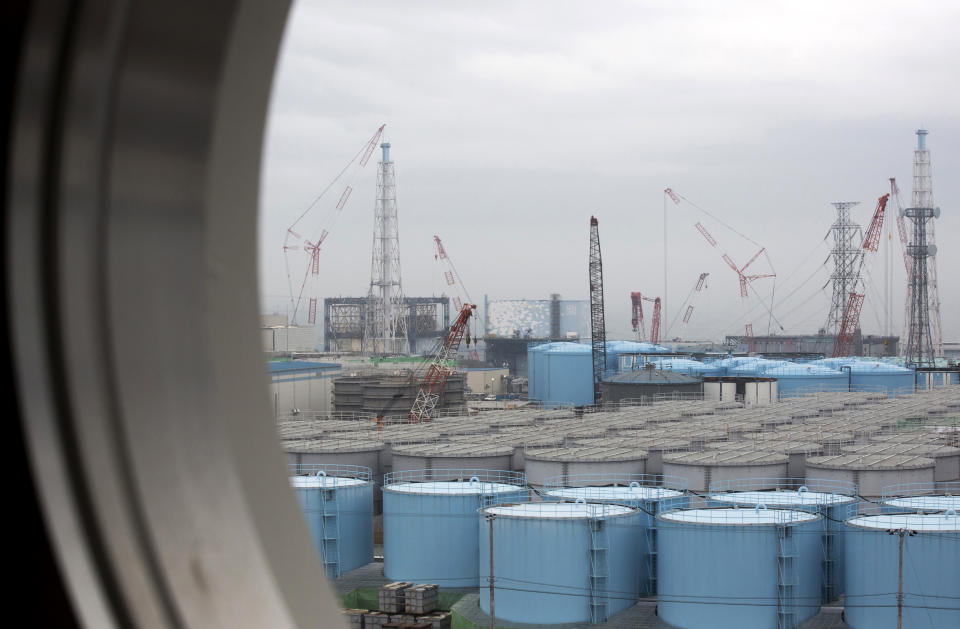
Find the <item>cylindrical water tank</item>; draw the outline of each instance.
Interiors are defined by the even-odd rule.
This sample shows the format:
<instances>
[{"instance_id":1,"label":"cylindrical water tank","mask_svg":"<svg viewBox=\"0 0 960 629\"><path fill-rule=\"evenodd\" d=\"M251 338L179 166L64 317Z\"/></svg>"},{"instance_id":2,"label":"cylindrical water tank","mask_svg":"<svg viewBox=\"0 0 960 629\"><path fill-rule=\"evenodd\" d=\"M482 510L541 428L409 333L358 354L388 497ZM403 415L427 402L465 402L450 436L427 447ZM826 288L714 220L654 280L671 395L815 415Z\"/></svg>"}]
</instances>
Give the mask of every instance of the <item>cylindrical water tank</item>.
<instances>
[{"instance_id":1,"label":"cylindrical water tank","mask_svg":"<svg viewBox=\"0 0 960 629\"><path fill-rule=\"evenodd\" d=\"M892 512L912 511L917 512L943 512L952 509L960 512L960 480L949 482L921 483L900 484L883 487L881 503Z\"/></svg>"},{"instance_id":2,"label":"cylindrical water tank","mask_svg":"<svg viewBox=\"0 0 960 629\"><path fill-rule=\"evenodd\" d=\"M639 559L640 565L640 592L651 596L656 593L656 514L662 511L687 507L689 503L685 479L658 475L642 474L628 475L586 474L565 477L561 476L547 479L542 497L546 500L569 501L584 500L591 503L617 504L638 509L643 535L640 541Z\"/></svg>"},{"instance_id":3,"label":"cylindrical water tank","mask_svg":"<svg viewBox=\"0 0 960 629\"><path fill-rule=\"evenodd\" d=\"M480 510L484 520L478 533L481 583L488 583L490 572L490 544L492 527L494 587L496 618L507 622L541 624L601 622L634 604L640 593L640 574L636 560L640 552L642 532L638 510L620 505L580 502L524 502L496 505ZM486 614L490 612L489 589L480 588L480 607Z\"/></svg>"},{"instance_id":4,"label":"cylindrical water tank","mask_svg":"<svg viewBox=\"0 0 960 629\"><path fill-rule=\"evenodd\" d=\"M526 495L524 475L517 472L485 470L442 470L433 469L397 472L386 475L383 488L384 574L389 580L434 583L444 587L476 587L478 583L478 533L480 520L477 512L484 500L491 497L506 501Z\"/></svg>"},{"instance_id":5,"label":"cylindrical water tank","mask_svg":"<svg viewBox=\"0 0 960 629\"><path fill-rule=\"evenodd\" d=\"M730 450L707 450L700 452L682 452L663 455L663 471L665 475L678 476L687 479L689 488L694 491L707 491L712 482L746 478L769 479L783 478L787 476L789 457L783 453L732 449ZM775 485L767 487L773 489Z\"/></svg>"},{"instance_id":6,"label":"cylindrical water tank","mask_svg":"<svg viewBox=\"0 0 960 629\"><path fill-rule=\"evenodd\" d=\"M291 466L290 482L295 491L308 526L309 532L329 578L338 578L342 574L373 562L373 486L370 467L332 465Z\"/></svg>"},{"instance_id":7,"label":"cylindrical water tank","mask_svg":"<svg viewBox=\"0 0 960 629\"><path fill-rule=\"evenodd\" d=\"M573 476L583 474L605 473L610 474L644 474L645 468L646 452L626 446L598 445L596 446L579 446L533 450L527 451L525 457L525 469L529 483L533 486L542 486L550 478L557 476Z\"/></svg>"},{"instance_id":8,"label":"cylindrical water tank","mask_svg":"<svg viewBox=\"0 0 960 629\"><path fill-rule=\"evenodd\" d=\"M852 629L869 629L897 626L898 596L900 589L901 534L903 563L902 576L902 627L960 627L960 519L954 509L944 513L918 513L884 514L872 512L848 519L844 542L846 570L845 621Z\"/></svg>"},{"instance_id":9,"label":"cylindrical water tank","mask_svg":"<svg viewBox=\"0 0 960 629\"><path fill-rule=\"evenodd\" d=\"M770 509L762 504L752 508L691 509L670 511L658 516L658 617L667 623L687 629L777 629L779 616L790 626L795 626L819 612L821 593L821 515L801 510Z\"/></svg>"},{"instance_id":10,"label":"cylindrical water tank","mask_svg":"<svg viewBox=\"0 0 960 629\"><path fill-rule=\"evenodd\" d=\"M472 469L505 470L510 469L513 457L513 447L486 443L479 443L479 438L476 443L462 442L405 445L392 447L392 469L393 473L409 470L423 470L438 469L445 478L449 469Z\"/></svg>"},{"instance_id":11,"label":"cylindrical water tank","mask_svg":"<svg viewBox=\"0 0 960 629\"><path fill-rule=\"evenodd\" d=\"M935 460L911 455L846 455L811 457L807 459L807 481L819 480L823 481L836 480L852 483L858 486L859 494L866 497L878 497L882 495L882 488L889 485L907 482L932 483L934 479Z\"/></svg>"},{"instance_id":12,"label":"cylindrical water tank","mask_svg":"<svg viewBox=\"0 0 960 629\"><path fill-rule=\"evenodd\" d=\"M830 602L843 594L843 521L856 513L858 501L857 487L850 483L834 481L824 482L811 481L808 486L803 478L785 478L768 480L742 479L711 484L708 501L716 506L729 506L754 507L760 503L772 507L805 510L819 512L825 516L821 521L821 558L823 580L821 584L822 602ZM776 489L762 489L772 484L776 485Z\"/></svg>"}]
</instances>

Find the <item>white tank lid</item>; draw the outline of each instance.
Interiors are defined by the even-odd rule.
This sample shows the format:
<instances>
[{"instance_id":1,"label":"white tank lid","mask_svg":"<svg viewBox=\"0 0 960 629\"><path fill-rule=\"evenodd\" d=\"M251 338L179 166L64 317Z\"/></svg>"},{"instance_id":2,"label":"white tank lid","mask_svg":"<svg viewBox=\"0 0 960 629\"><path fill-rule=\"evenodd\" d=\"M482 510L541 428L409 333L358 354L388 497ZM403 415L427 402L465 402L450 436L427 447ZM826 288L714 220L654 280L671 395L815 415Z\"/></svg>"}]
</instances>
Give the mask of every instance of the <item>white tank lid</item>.
<instances>
[{"instance_id":1,"label":"white tank lid","mask_svg":"<svg viewBox=\"0 0 960 629\"><path fill-rule=\"evenodd\" d=\"M892 506L913 509L934 510L945 511L949 509L960 510L960 496L944 495L922 495L918 496L914 496L886 499L883 504Z\"/></svg>"},{"instance_id":2,"label":"white tank lid","mask_svg":"<svg viewBox=\"0 0 960 629\"><path fill-rule=\"evenodd\" d=\"M369 483L369 481L353 478L331 476L302 475L298 476L290 476L290 485L295 488L340 488L363 485Z\"/></svg>"},{"instance_id":3,"label":"white tank lid","mask_svg":"<svg viewBox=\"0 0 960 629\"><path fill-rule=\"evenodd\" d=\"M661 487L639 486L591 486L555 489L548 492L548 496L570 499L583 498L587 500L656 500L681 496L683 492Z\"/></svg>"},{"instance_id":4,"label":"white tank lid","mask_svg":"<svg viewBox=\"0 0 960 629\"><path fill-rule=\"evenodd\" d=\"M892 529L906 529L918 531L960 531L960 518L954 509L943 513L911 514L886 514L862 516L851 518L845 522L849 525L869 529L874 529L886 531Z\"/></svg>"},{"instance_id":5,"label":"white tank lid","mask_svg":"<svg viewBox=\"0 0 960 629\"><path fill-rule=\"evenodd\" d=\"M794 490L769 490L767 491L747 491L718 493L710 495L709 499L714 501L731 503L741 505L754 505L762 503L771 506L812 505L825 505L848 504L856 501L855 497L823 492L802 491Z\"/></svg>"},{"instance_id":6,"label":"white tank lid","mask_svg":"<svg viewBox=\"0 0 960 629\"><path fill-rule=\"evenodd\" d=\"M724 508L702 509L687 509L667 512L659 516L664 520L683 523L700 524L739 525L756 525L797 524L814 521L820 518L818 514L801 511L782 509L767 509L762 504L760 508Z\"/></svg>"},{"instance_id":7,"label":"white tank lid","mask_svg":"<svg viewBox=\"0 0 960 629\"><path fill-rule=\"evenodd\" d=\"M517 485L491 482L472 481L430 481L428 482L404 482L387 485L383 487L384 491L413 494L454 495L477 495L524 491L523 487Z\"/></svg>"},{"instance_id":8,"label":"white tank lid","mask_svg":"<svg viewBox=\"0 0 960 629\"><path fill-rule=\"evenodd\" d=\"M616 517L636 513L636 509L618 505L602 504L579 502L530 502L528 503L508 504L490 507L483 510L483 513L499 516L522 518L564 519L576 519Z\"/></svg>"}]
</instances>

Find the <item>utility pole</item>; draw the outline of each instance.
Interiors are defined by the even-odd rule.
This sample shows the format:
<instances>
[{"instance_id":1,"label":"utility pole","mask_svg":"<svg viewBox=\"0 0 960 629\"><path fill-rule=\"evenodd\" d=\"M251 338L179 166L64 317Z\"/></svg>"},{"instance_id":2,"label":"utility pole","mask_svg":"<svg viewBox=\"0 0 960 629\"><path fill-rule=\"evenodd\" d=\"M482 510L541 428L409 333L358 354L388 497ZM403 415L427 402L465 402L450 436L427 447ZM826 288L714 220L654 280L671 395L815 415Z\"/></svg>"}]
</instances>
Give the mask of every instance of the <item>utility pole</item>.
<instances>
[{"instance_id":1,"label":"utility pole","mask_svg":"<svg viewBox=\"0 0 960 629\"><path fill-rule=\"evenodd\" d=\"M493 527L495 516L489 513L486 517L489 527L489 587L490 609L490 629L495 629L495 611L494 588L494 527Z\"/></svg>"},{"instance_id":2,"label":"utility pole","mask_svg":"<svg viewBox=\"0 0 960 629\"><path fill-rule=\"evenodd\" d=\"M898 573L897 611L897 629L902 629L903 601L903 559L904 539L907 535L912 536L916 535L916 531L901 528L888 531L889 534L899 536Z\"/></svg>"}]
</instances>

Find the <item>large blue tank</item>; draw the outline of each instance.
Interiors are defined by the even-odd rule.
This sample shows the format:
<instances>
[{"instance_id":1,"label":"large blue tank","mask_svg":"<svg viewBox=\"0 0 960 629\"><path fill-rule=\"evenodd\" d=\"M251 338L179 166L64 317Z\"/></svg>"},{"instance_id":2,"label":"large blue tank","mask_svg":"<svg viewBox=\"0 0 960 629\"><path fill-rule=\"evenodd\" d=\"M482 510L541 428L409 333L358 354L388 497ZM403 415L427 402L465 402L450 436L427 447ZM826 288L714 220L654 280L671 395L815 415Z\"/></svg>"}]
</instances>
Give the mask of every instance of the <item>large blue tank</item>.
<instances>
[{"instance_id":1,"label":"large blue tank","mask_svg":"<svg viewBox=\"0 0 960 629\"><path fill-rule=\"evenodd\" d=\"M531 399L543 400L546 387L546 374L544 354L548 349L569 345L569 343L554 342L528 346L528 397Z\"/></svg>"},{"instance_id":2,"label":"large blue tank","mask_svg":"<svg viewBox=\"0 0 960 629\"><path fill-rule=\"evenodd\" d=\"M311 537L329 578L338 578L342 574L373 562L373 485L370 468L350 465L309 465L291 466L291 471L299 473L290 477L290 482L297 496L306 520Z\"/></svg>"},{"instance_id":3,"label":"large blue tank","mask_svg":"<svg viewBox=\"0 0 960 629\"><path fill-rule=\"evenodd\" d=\"M592 350L589 345L574 343L555 343L547 346L535 355L538 362L536 369L537 383L536 399L543 401L545 406L550 407L562 405L593 405L592 362Z\"/></svg>"},{"instance_id":4,"label":"large blue tank","mask_svg":"<svg viewBox=\"0 0 960 629\"><path fill-rule=\"evenodd\" d=\"M900 569L900 530L909 531L903 537L902 604L903 628L960 627L960 519L954 510L944 513L915 513L887 514L872 512L848 519L844 544L846 564L845 623L854 629L871 629L897 626L897 599Z\"/></svg>"},{"instance_id":5,"label":"large blue tank","mask_svg":"<svg viewBox=\"0 0 960 629\"><path fill-rule=\"evenodd\" d=\"M708 503L717 506L729 506L754 507L760 503L772 507L804 510L818 512L825 516L821 521L822 602L833 601L843 594L844 571L843 564L843 521L856 513L859 500L856 485L845 481L812 479L808 482L801 478L755 479L748 478L710 483Z\"/></svg>"},{"instance_id":6,"label":"large blue tank","mask_svg":"<svg viewBox=\"0 0 960 629\"><path fill-rule=\"evenodd\" d=\"M598 504L581 502L523 502L490 506L480 512L484 519L478 534L481 584L489 583L490 534L492 529L496 618L507 622L541 624L603 622L610 616L632 606L640 595L640 581L636 558L639 554L643 535L638 510L613 504ZM488 615L490 610L489 589L480 587L480 607Z\"/></svg>"},{"instance_id":7,"label":"large blue tank","mask_svg":"<svg viewBox=\"0 0 960 629\"><path fill-rule=\"evenodd\" d=\"M383 491L384 573L389 580L439 584L443 587L476 587L478 583L478 532L480 520L477 513L484 500L493 497L507 501L525 496L525 475L516 472L483 470L441 470L434 469L391 473L385 476Z\"/></svg>"},{"instance_id":8,"label":"large blue tank","mask_svg":"<svg viewBox=\"0 0 960 629\"><path fill-rule=\"evenodd\" d=\"M544 484L543 500L574 501L581 499L591 503L617 504L638 509L643 535L640 541L640 592L647 595L656 595L656 514L662 511L688 507L689 499L686 493L687 481L682 477L645 474L577 474L547 478Z\"/></svg>"},{"instance_id":9,"label":"large blue tank","mask_svg":"<svg viewBox=\"0 0 960 629\"><path fill-rule=\"evenodd\" d=\"M879 361L851 360L834 359L836 366L830 367L848 373L849 385L849 390L854 391L881 392L885 393L890 397L897 397L901 395L913 393L915 386L915 374L913 370Z\"/></svg>"},{"instance_id":10,"label":"large blue tank","mask_svg":"<svg viewBox=\"0 0 960 629\"><path fill-rule=\"evenodd\" d=\"M815 364L799 364L789 363L784 365L777 366L764 370L760 375L778 379L778 388L780 397L794 397L814 392L833 391L847 391L849 386L849 377L847 373L842 372Z\"/></svg>"},{"instance_id":11,"label":"large blue tank","mask_svg":"<svg viewBox=\"0 0 960 629\"><path fill-rule=\"evenodd\" d=\"M915 371L916 388L920 390L949 385L955 385L960 384L960 368L944 369L934 369L927 369L919 370Z\"/></svg>"},{"instance_id":12,"label":"large blue tank","mask_svg":"<svg viewBox=\"0 0 960 629\"><path fill-rule=\"evenodd\" d=\"M677 358L660 358L649 361L658 369L699 377L711 377L723 375L724 369L717 365L705 363L691 359Z\"/></svg>"},{"instance_id":13,"label":"large blue tank","mask_svg":"<svg viewBox=\"0 0 960 629\"><path fill-rule=\"evenodd\" d=\"M670 350L664 347L646 342L630 341L607 341L605 346L606 352L606 368L609 376L620 372L621 368L620 361L620 356L625 354L632 355L642 355L661 354L668 353Z\"/></svg>"},{"instance_id":14,"label":"large blue tank","mask_svg":"<svg viewBox=\"0 0 960 629\"><path fill-rule=\"evenodd\" d=\"M752 508L683 509L658 515L658 617L667 623L686 629L775 629L779 626L795 626L818 613L821 599L821 515L801 510L769 509L762 504ZM778 624L779 615L787 624Z\"/></svg>"},{"instance_id":15,"label":"large blue tank","mask_svg":"<svg viewBox=\"0 0 960 629\"><path fill-rule=\"evenodd\" d=\"M915 512L944 512L951 509L960 512L960 481L941 481L932 483L913 483L890 485L882 488L882 497L881 502L884 506L884 511L894 513L906 511Z\"/></svg>"}]
</instances>

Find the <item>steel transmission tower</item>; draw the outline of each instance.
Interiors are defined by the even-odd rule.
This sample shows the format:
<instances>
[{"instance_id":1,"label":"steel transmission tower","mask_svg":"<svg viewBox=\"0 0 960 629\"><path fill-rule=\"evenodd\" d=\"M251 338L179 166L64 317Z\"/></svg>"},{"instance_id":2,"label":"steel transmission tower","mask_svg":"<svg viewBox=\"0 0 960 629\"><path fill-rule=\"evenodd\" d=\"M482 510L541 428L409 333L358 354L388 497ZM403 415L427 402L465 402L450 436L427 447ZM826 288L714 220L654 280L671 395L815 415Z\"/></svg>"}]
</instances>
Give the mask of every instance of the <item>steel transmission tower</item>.
<instances>
[{"instance_id":1,"label":"steel transmission tower","mask_svg":"<svg viewBox=\"0 0 960 629\"><path fill-rule=\"evenodd\" d=\"M914 153L912 206L901 211L911 224L912 237L906 251L911 263L909 295L909 320L905 353L905 364L921 367L934 367L934 359L941 344L939 339L940 323L939 302L936 284L936 247L934 241L934 219L940 217L940 208L934 206L932 191L932 178L929 152L926 148L926 130L917 130L917 148Z\"/></svg>"},{"instance_id":2,"label":"steel transmission tower","mask_svg":"<svg viewBox=\"0 0 960 629\"><path fill-rule=\"evenodd\" d=\"M831 275L832 291L832 300L825 328L827 334L836 335L842 326L844 310L851 292L855 289L857 283L859 262L862 255L861 244L862 238L860 225L850 219L850 210L860 202L836 202L831 204L836 208L837 218L830 230L833 240L833 247L830 254L834 261L834 270Z\"/></svg>"},{"instance_id":3,"label":"steel transmission tower","mask_svg":"<svg viewBox=\"0 0 960 629\"><path fill-rule=\"evenodd\" d=\"M394 165L390 158L390 143L385 142L380 145L382 152L382 160L379 165L371 269L371 279L368 297L368 319L365 328L364 351L372 355L392 355L409 353L405 307L401 281L396 194L396 183Z\"/></svg>"}]
</instances>

